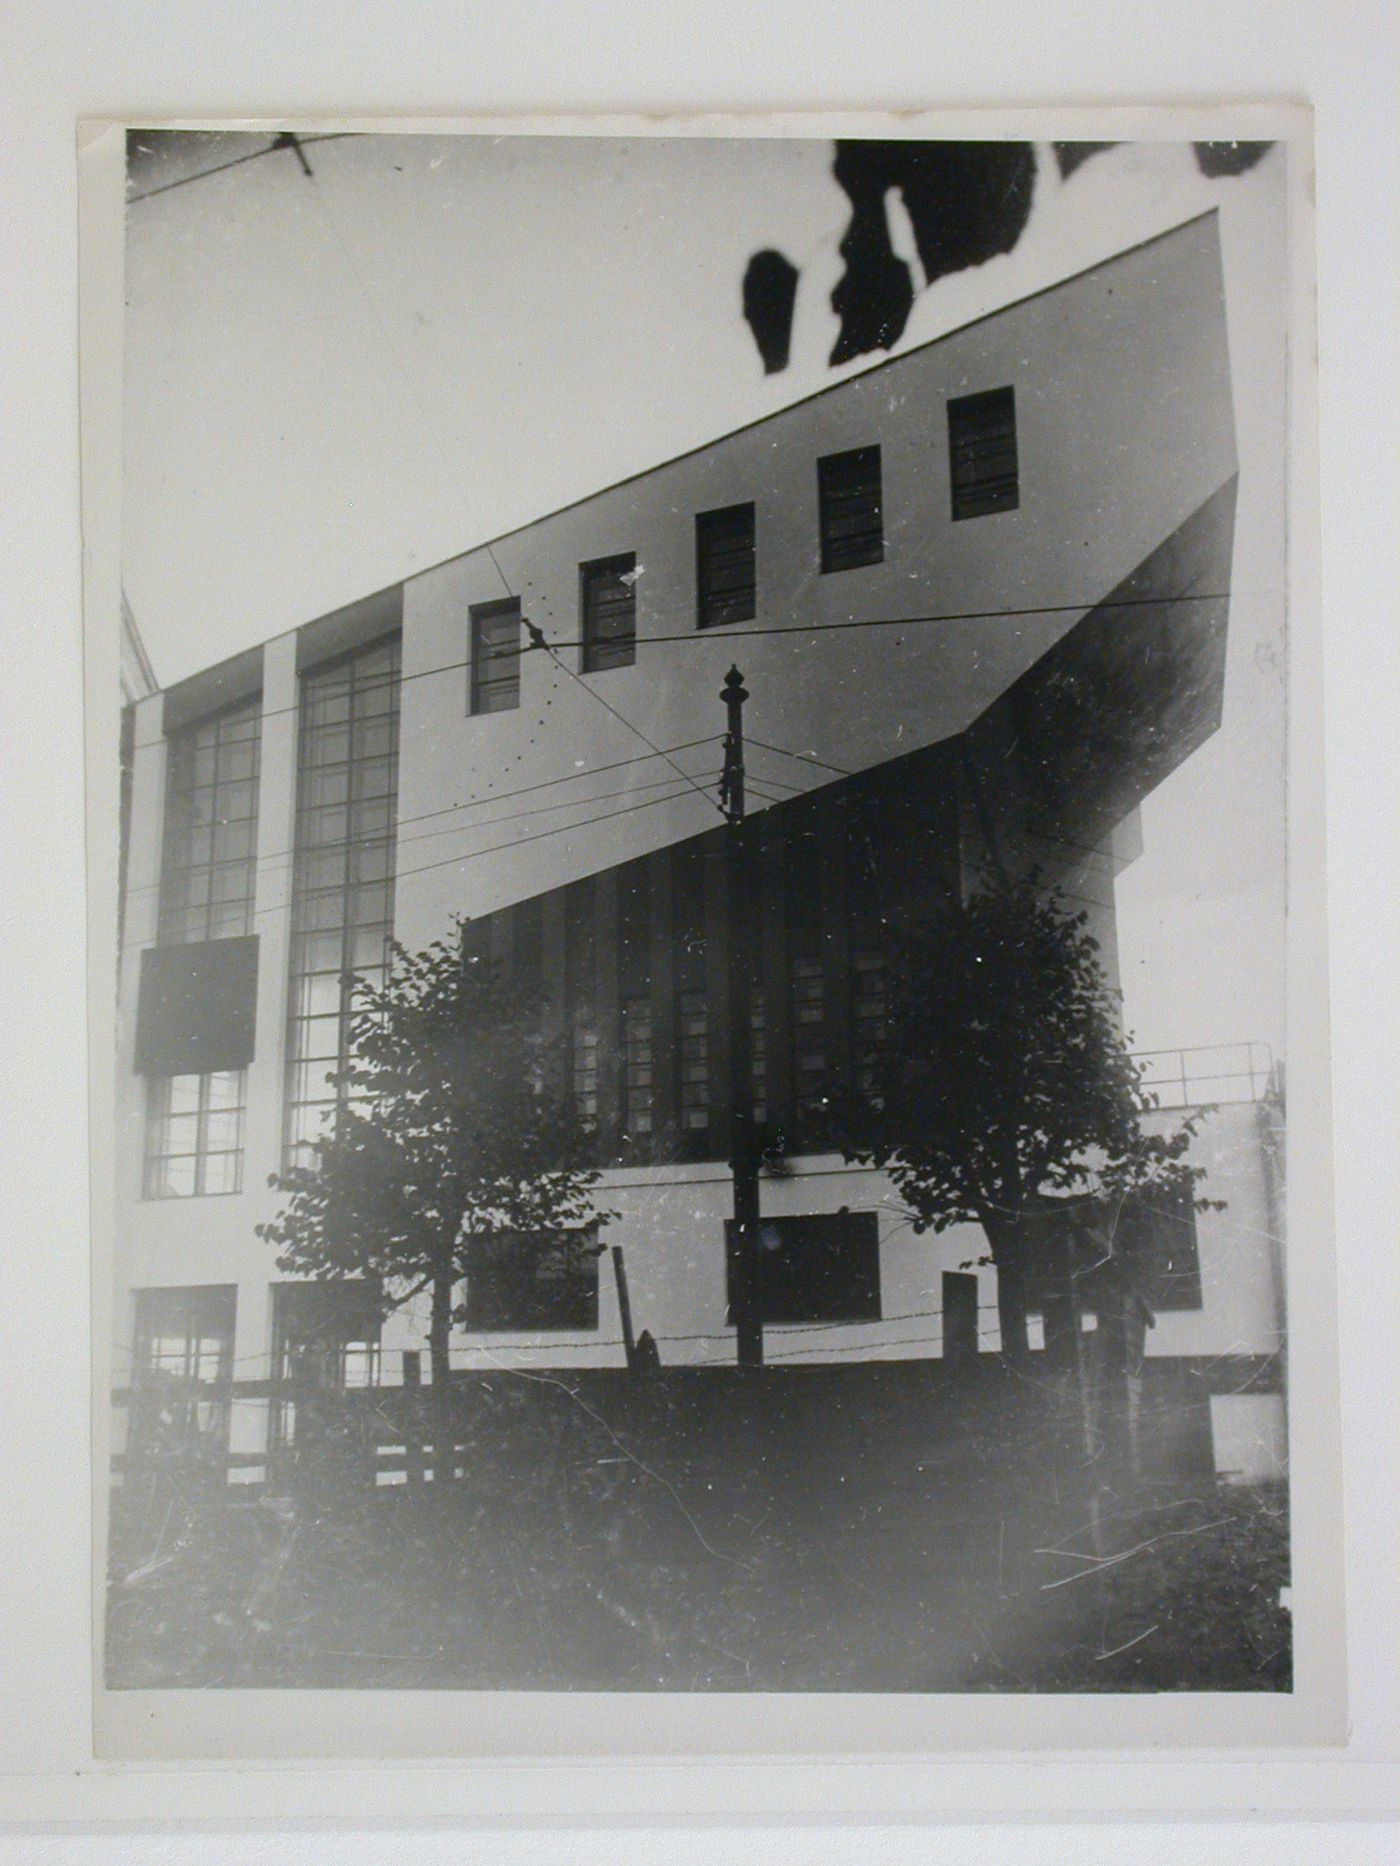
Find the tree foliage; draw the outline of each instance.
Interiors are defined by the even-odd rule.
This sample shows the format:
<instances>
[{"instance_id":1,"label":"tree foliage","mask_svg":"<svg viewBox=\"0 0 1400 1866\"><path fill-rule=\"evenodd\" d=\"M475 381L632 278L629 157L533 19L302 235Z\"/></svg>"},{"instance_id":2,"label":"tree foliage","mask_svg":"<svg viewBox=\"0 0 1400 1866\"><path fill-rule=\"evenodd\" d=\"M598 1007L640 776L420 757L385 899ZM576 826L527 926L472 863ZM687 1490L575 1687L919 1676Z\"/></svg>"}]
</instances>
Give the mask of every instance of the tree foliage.
<instances>
[{"instance_id":1,"label":"tree foliage","mask_svg":"<svg viewBox=\"0 0 1400 1866\"><path fill-rule=\"evenodd\" d=\"M479 1246L490 1239L510 1238L542 1250L608 1215L596 1211L592 1194L599 1178L590 1140L542 1040L542 993L510 982L495 965L467 952L460 937L411 954L395 943L384 984L354 980L350 1063L336 1079L342 1102L317 1148L317 1165L292 1167L272 1180L287 1197L280 1215L257 1230L279 1248L278 1269L318 1279L365 1279L382 1289L385 1312L427 1288L433 1295L432 1347L434 1381L445 1380L448 1327L454 1318L453 1292L470 1273Z\"/></svg>"},{"instance_id":2,"label":"tree foliage","mask_svg":"<svg viewBox=\"0 0 1400 1866\"><path fill-rule=\"evenodd\" d=\"M1144 1122L1156 1106L1121 1027L1117 998L1105 977L1085 913L1068 913L1059 897L1043 895L1034 877L948 904L934 918L903 933L896 946L886 1034L858 1084L846 1084L833 1099L835 1136L848 1159L885 1167L908 1205L916 1232L973 1222L984 1228L998 1272L1003 1341L1010 1352L1025 1351L1025 1278L1055 1234L1046 1217L1073 1207L1111 1218L1125 1198L1157 1188L1177 1193L1201 1175L1185 1158L1197 1120L1189 1116L1169 1132L1150 1131Z\"/></svg>"}]
</instances>

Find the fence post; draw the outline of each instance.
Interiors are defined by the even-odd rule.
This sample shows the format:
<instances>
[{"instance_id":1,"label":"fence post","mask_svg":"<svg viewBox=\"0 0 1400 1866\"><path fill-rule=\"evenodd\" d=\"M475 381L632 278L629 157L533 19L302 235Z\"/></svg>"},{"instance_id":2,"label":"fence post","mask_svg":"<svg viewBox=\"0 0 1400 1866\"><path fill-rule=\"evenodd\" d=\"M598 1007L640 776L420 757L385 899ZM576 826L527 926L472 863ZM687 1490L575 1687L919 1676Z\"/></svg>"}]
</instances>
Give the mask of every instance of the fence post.
<instances>
[{"instance_id":1,"label":"fence post","mask_svg":"<svg viewBox=\"0 0 1400 1866\"><path fill-rule=\"evenodd\" d=\"M622 1247L615 1245L610 1248L615 1277L627 1367L630 1372L638 1372L638 1360Z\"/></svg>"}]
</instances>

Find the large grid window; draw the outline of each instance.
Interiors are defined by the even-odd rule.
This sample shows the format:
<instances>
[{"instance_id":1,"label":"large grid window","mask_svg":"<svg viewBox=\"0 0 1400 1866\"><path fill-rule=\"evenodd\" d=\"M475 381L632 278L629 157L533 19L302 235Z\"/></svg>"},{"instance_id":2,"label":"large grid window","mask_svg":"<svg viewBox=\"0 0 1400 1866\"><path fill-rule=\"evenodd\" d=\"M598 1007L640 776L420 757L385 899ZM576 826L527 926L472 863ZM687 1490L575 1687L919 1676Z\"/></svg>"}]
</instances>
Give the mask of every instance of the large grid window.
<instances>
[{"instance_id":1,"label":"large grid window","mask_svg":"<svg viewBox=\"0 0 1400 1866\"><path fill-rule=\"evenodd\" d=\"M710 1118L710 1072L707 993L700 991L685 991L680 994L679 1013L680 1111L682 1129L691 1134L702 1133L708 1129Z\"/></svg>"},{"instance_id":2,"label":"large grid window","mask_svg":"<svg viewBox=\"0 0 1400 1866\"><path fill-rule=\"evenodd\" d=\"M623 1138L628 1141L643 1140L653 1132L654 1057L652 1006L648 998L634 997L623 1004Z\"/></svg>"},{"instance_id":3,"label":"large grid window","mask_svg":"<svg viewBox=\"0 0 1400 1866\"><path fill-rule=\"evenodd\" d=\"M808 1111L824 1094L827 1084L827 1045L825 979L821 960L815 957L795 958L791 966L792 1013L795 1097L799 1111Z\"/></svg>"},{"instance_id":4,"label":"large grid window","mask_svg":"<svg viewBox=\"0 0 1400 1866\"><path fill-rule=\"evenodd\" d=\"M952 516L955 521L1015 509L1019 503L1018 461L1014 389L1009 386L951 400L947 407L949 439Z\"/></svg>"},{"instance_id":5,"label":"large grid window","mask_svg":"<svg viewBox=\"0 0 1400 1866\"><path fill-rule=\"evenodd\" d=\"M372 646L305 677L302 688L290 975L286 1146L289 1164L315 1165L314 1145L325 1117L348 1097L329 1080L348 1061L353 975L381 984L386 974L393 918L400 647L396 637Z\"/></svg>"},{"instance_id":6,"label":"large grid window","mask_svg":"<svg viewBox=\"0 0 1400 1866\"><path fill-rule=\"evenodd\" d=\"M272 1376L275 1382L297 1382L333 1391L370 1388L380 1385L382 1327L375 1286L356 1281L285 1283L273 1285L273 1343ZM304 1417L299 1422L297 1401L277 1396L269 1414L269 1443L274 1450L292 1448L298 1441L298 1426L308 1423Z\"/></svg>"},{"instance_id":7,"label":"large grid window","mask_svg":"<svg viewBox=\"0 0 1400 1866\"><path fill-rule=\"evenodd\" d=\"M163 944L177 944L248 935L253 929L261 701L255 698L173 733L169 739L158 939Z\"/></svg>"},{"instance_id":8,"label":"large grid window","mask_svg":"<svg viewBox=\"0 0 1400 1866\"><path fill-rule=\"evenodd\" d=\"M238 1193L241 1189L246 1082L244 1070L152 1077L148 1080L144 1197L155 1199Z\"/></svg>"},{"instance_id":9,"label":"large grid window","mask_svg":"<svg viewBox=\"0 0 1400 1866\"><path fill-rule=\"evenodd\" d=\"M704 629L755 618L756 604L755 507L751 502L700 514L696 517L697 597L697 626Z\"/></svg>"},{"instance_id":10,"label":"large grid window","mask_svg":"<svg viewBox=\"0 0 1400 1866\"><path fill-rule=\"evenodd\" d=\"M473 606L470 612L471 643L470 702L472 714L489 714L518 708L520 688L520 605L517 598Z\"/></svg>"},{"instance_id":11,"label":"large grid window","mask_svg":"<svg viewBox=\"0 0 1400 1866\"><path fill-rule=\"evenodd\" d=\"M880 447L872 446L824 457L818 461L821 558L822 573L831 573L883 562L884 552Z\"/></svg>"},{"instance_id":12,"label":"large grid window","mask_svg":"<svg viewBox=\"0 0 1400 1866\"><path fill-rule=\"evenodd\" d=\"M636 555L629 553L580 565L582 633L582 666L585 674L634 663L636 643Z\"/></svg>"}]
</instances>

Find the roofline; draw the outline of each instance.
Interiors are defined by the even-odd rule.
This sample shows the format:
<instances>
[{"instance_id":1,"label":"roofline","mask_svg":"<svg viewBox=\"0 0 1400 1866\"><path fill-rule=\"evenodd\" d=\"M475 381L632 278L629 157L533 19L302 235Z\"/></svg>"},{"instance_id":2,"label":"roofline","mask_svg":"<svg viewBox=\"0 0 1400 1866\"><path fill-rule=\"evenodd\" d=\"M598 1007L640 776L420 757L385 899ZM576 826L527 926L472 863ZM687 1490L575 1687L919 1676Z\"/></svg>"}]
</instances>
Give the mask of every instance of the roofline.
<instances>
[{"instance_id":1,"label":"roofline","mask_svg":"<svg viewBox=\"0 0 1400 1866\"><path fill-rule=\"evenodd\" d=\"M322 613L263 638L255 646L264 646L360 603L369 602L463 558L492 549L607 494L631 485L837 392L850 385L932 349L985 323L1022 307L1218 216L1219 207L1215 206L1006 303L982 313L949 330L849 373L756 418L567 502L506 531L478 541ZM184 678L193 679L210 670L202 669Z\"/></svg>"}]
</instances>

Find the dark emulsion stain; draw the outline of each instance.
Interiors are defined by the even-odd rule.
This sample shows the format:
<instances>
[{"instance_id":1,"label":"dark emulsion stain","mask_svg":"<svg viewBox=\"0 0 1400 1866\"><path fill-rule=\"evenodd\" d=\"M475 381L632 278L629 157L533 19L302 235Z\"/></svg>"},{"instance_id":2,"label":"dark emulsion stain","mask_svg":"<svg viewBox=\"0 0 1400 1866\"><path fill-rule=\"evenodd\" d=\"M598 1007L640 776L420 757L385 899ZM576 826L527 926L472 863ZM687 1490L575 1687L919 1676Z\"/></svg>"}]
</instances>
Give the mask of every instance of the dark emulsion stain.
<instances>
[{"instance_id":1,"label":"dark emulsion stain","mask_svg":"<svg viewBox=\"0 0 1400 1866\"><path fill-rule=\"evenodd\" d=\"M750 260L743 279L743 314L753 333L766 373L775 373L787 368L799 271L780 251L769 248L755 253Z\"/></svg>"}]
</instances>

